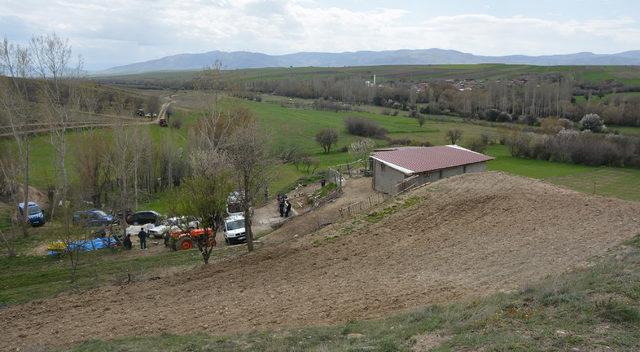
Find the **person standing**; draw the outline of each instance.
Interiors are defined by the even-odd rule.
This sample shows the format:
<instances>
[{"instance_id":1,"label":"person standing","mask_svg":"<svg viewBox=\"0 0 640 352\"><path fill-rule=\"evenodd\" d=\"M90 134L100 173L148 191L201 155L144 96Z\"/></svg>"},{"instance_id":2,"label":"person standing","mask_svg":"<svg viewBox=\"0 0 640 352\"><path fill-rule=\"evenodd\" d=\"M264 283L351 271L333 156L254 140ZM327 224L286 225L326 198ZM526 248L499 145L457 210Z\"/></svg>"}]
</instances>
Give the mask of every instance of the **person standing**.
<instances>
[{"instance_id":1,"label":"person standing","mask_svg":"<svg viewBox=\"0 0 640 352\"><path fill-rule=\"evenodd\" d=\"M123 244L124 248L128 250L132 249L131 235L130 234L126 234L124 240L123 239Z\"/></svg>"},{"instance_id":2,"label":"person standing","mask_svg":"<svg viewBox=\"0 0 640 352\"><path fill-rule=\"evenodd\" d=\"M143 228L141 228L139 233L138 234L140 245L141 250L145 250L147 249L146 242L147 235Z\"/></svg>"},{"instance_id":3,"label":"person standing","mask_svg":"<svg viewBox=\"0 0 640 352\"><path fill-rule=\"evenodd\" d=\"M290 201L287 200L286 203L285 217L289 217L289 216L291 209L292 205L291 205Z\"/></svg>"}]
</instances>

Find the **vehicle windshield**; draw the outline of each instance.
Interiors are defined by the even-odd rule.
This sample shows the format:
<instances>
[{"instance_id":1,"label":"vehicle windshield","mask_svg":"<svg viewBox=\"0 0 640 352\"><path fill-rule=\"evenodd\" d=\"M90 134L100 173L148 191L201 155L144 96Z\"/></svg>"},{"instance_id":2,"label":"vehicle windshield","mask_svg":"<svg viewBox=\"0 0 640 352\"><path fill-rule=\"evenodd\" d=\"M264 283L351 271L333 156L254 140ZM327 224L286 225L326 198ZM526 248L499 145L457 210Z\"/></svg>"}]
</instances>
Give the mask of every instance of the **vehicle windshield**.
<instances>
[{"instance_id":1,"label":"vehicle windshield","mask_svg":"<svg viewBox=\"0 0 640 352\"><path fill-rule=\"evenodd\" d=\"M41 209L36 205L37 206L29 206L29 215L35 215L41 213Z\"/></svg>"},{"instance_id":2,"label":"vehicle windshield","mask_svg":"<svg viewBox=\"0 0 640 352\"><path fill-rule=\"evenodd\" d=\"M244 228L245 226L245 220L244 219L240 220L230 221L226 223L227 230L232 231L230 230L235 230Z\"/></svg>"},{"instance_id":3,"label":"vehicle windshield","mask_svg":"<svg viewBox=\"0 0 640 352\"><path fill-rule=\"evenodd\" d=\"M108 216L105 212L100 210L98 210L94 211L95 214L101 217L106 217Z\"/></svg>"}]
</instances>

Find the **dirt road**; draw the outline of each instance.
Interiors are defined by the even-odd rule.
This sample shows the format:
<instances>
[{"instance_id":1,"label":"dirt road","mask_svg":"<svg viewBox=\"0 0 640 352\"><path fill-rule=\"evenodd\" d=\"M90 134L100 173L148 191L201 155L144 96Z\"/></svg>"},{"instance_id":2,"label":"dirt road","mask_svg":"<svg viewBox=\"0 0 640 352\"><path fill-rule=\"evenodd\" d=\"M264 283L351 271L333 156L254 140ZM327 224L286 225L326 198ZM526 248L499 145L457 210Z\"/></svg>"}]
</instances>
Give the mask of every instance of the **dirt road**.
<instances>
[{"instance_id":1,"label":"dirt road","mask_svg":"<svg viewBox=\"0 0 640 352\"><path fill-rule=\"evenodd\" d=\"M1 351L40 344L69 344L92 338L109 338L165 332L188 333L199 331L216 334L252 330L345 322L352 319L373 318L429 304L469 299L505 290L513 290L548 275L557 274L586 263L589 258L602 254L612 247L640 232L640 204L591 196L562 189L539 181L497 173L462 175L439 181L403 196L422 200L417 204L408 207L401 197L395 212L389 211L377 222L349 220L341 226L328 226L316 233L285 241L276 241L251 254L220 261L190 274L123 286L111 286L0 309ZM330 240L322 240L327 236L338 236Z\"/></svg>"}]
</instances>

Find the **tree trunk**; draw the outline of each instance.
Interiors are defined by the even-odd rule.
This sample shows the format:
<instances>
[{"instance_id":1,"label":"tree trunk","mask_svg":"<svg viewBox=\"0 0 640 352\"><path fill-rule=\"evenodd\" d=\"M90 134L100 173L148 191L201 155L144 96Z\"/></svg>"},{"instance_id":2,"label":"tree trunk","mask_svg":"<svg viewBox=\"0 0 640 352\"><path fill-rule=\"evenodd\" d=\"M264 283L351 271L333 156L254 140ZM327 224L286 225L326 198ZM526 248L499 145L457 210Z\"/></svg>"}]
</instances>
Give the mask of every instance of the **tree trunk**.
<instances>
[{"instance_id":1,"label":"tree trunk","mask_svg":"<svg viewBox=\"0 0 640 352\"><path fill-rule=\"evenodd\" d=\"M23 202L24 206L20 220L22 232L24 237L28 237L28 211L29 189L29 176L30 148L30 144L28 140L25 144L25 156L24 165L23 196Z\"/></svg>"}]
</instances>

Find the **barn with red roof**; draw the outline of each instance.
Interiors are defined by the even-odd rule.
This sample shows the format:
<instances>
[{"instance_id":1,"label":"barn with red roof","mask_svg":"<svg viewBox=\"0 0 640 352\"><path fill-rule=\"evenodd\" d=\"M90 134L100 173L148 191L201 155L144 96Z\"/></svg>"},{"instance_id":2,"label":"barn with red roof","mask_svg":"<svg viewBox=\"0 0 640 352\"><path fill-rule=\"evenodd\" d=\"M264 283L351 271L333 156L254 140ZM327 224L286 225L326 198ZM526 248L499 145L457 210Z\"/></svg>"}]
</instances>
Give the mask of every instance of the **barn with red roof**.
<instances>
[{"instance_id":1,"label":"barn with red roof","mask_svg":"<svg viewBox=\"0 0 640 352\"><path fill-rule=\"evenodd\" d=\"M494 159L483 154L472 151L456 145L449 145L445 146L423 147L401 147L376 150L370 157L370 164L373 175L373 189L389 194L395 194L409 188L428 182L432 182L443 178L470 172L480 172L485 170L487 161Z\"/></svg>"}]
</instances>

